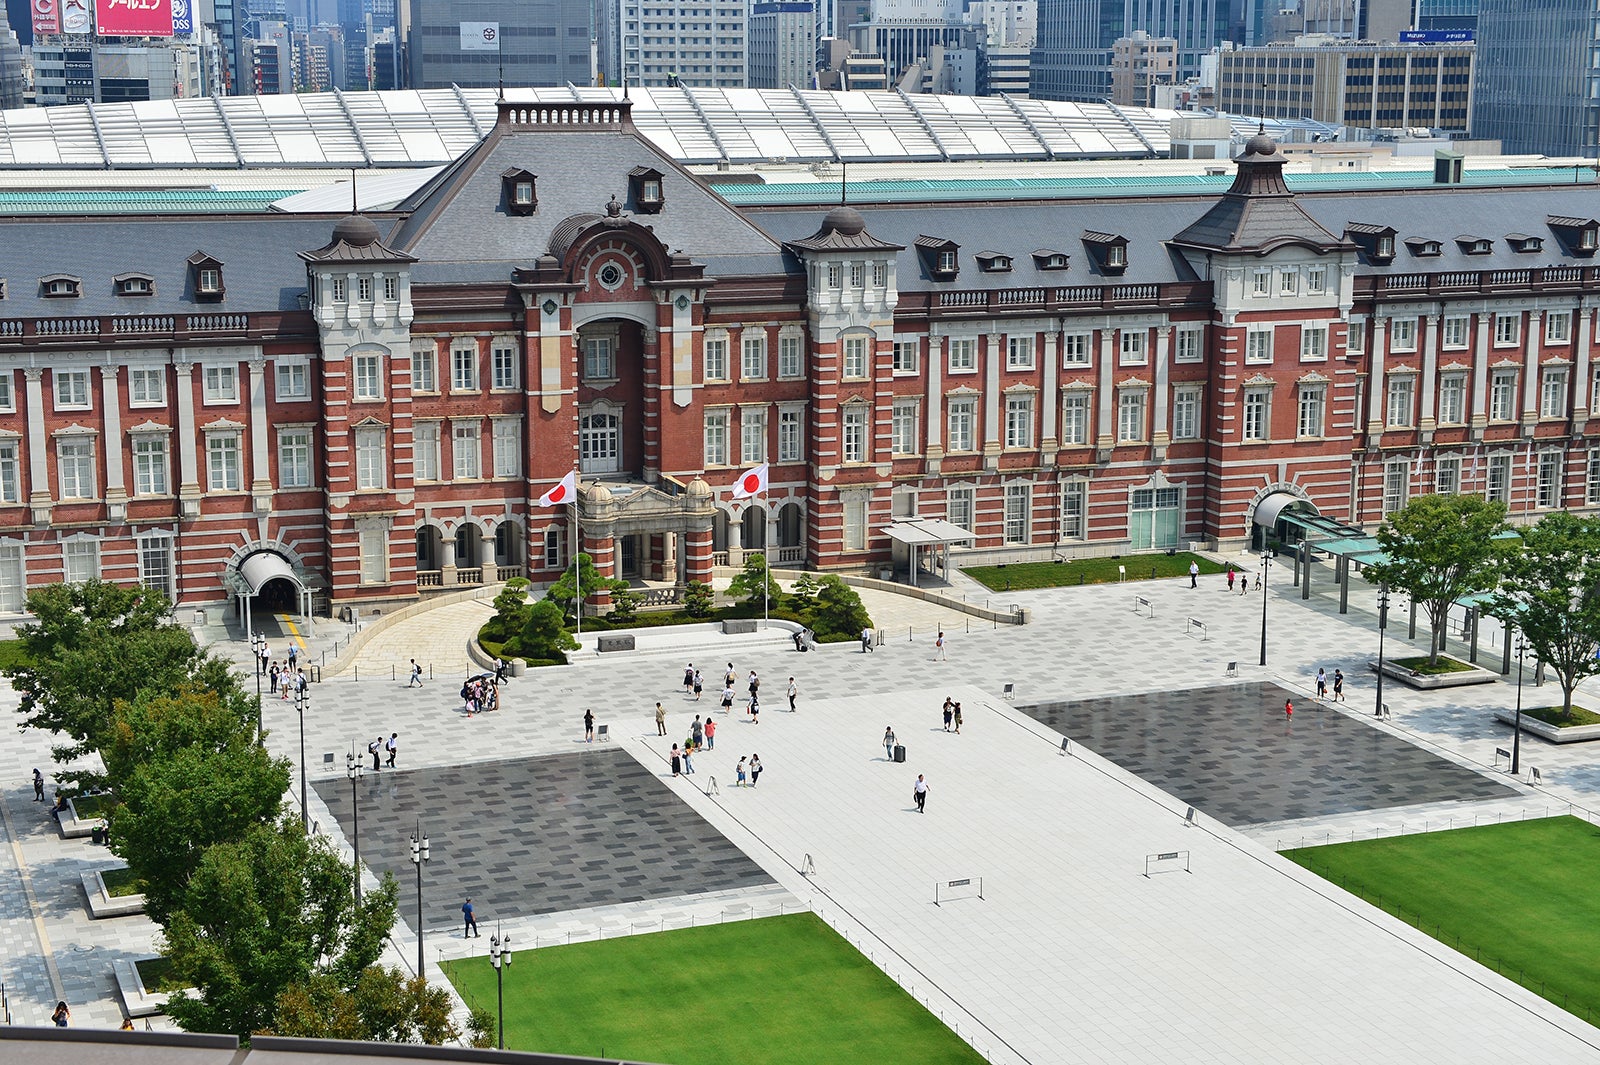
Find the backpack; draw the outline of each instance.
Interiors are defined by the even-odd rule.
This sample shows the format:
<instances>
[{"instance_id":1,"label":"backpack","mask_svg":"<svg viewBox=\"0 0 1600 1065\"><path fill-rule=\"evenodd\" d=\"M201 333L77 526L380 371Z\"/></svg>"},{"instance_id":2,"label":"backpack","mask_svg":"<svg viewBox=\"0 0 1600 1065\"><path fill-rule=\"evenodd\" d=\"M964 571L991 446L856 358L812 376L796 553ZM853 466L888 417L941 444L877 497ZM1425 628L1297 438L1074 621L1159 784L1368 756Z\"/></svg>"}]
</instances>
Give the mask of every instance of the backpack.
<instances>
[{"instance_id":1,"label":"backpack","mask_svg":"<svg viewBox=\"0 0 1600 1065\"><path fill-rule=\"evenodd\" d=\"M464 683L460 691L460 696L464 701L470 699L470 692L468 686Z\"/></svg>"}]
</instances>

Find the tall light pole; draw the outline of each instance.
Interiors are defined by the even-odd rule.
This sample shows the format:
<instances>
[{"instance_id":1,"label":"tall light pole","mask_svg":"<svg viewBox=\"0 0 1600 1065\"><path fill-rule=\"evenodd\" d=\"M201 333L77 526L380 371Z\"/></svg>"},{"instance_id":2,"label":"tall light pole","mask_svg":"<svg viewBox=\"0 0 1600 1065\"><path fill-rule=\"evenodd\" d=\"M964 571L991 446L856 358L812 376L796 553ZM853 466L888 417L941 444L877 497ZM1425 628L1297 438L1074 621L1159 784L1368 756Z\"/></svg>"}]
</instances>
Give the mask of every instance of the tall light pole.
<instances>
[{"instance_id":1,"label":"tall light pole","mask_svg":"<svg viewBox=\"0 0 1600 1065\"><path fill-rule=\"evenodd\" d=\"M1272 557L1269 549L1264 547L1261 556L1261 577L1263 596L1262 626L1261 631L1259 664L1264 667L1267 663L1267 625L1268 621L1267 610L1267 579Z\"/></svg>"},{"instance_id":2,"label":"tall light pole","mask_svg":"<svg viewBox=\"0 0 1600 1065\"><path fill-rule=\"evenodd\" d=\"M354 862L354 900L359 905L361 896L359 834L359 807L358 784L364 774L364 765L356 756L354 750L354 741L352 741L352 750L347 755L347 775L352 785L353 832Z\"/></svg>"},{"instance_id":3,"label":"tall light pole","mask_svg":"<svg viewBox=\"0 0 1600 1065\"><path fill-rule=\"evenodd\" d=\"M262 651L267 643L263 633L253 632L250 638L250 644L255 672L258 716L258 739L264 731L264 723L262 694L261 685L264 668L262 660Z\"/></svg>"},{"instance_id":4,"label":"tall light pole","mask_svg":"<svg viewBox=\"0 0 1600 1065\"><path fill-rule=\"evenodd\" d=\"M429 838L422 834L419 820L416 832L410 839L411 859L416 869L417 897L417 977L423 977L424 969L424 941L423 918L422 875L424 865L429 861Z\"/></svg>"},{"instance_id":5,"label":"tall light pole","mask_svg":"<svg viewBox=\"0 0 1600 1065\"><path fill-rule=\"evenodd\" d=\"M1380 584L1378 596L1378 626L1380 638L1374 716L1382 718L1383 709L1384 657L1384 641L1389 603L1389 592L1386 584Z\"/></svg>"},{"instance_id":6,"label":"tall light pole","mask_svg":"<svg viewBox=\"0 0 1600 1065\"><path fill-rule=\"evenodd\" d=\"M497 932L491 935L490 953L491 963L496 973L497 981L498 1015L498 1049L505 1050L503 1019L503 977L504 969L510 966L512 959L512 952L509 945L510 935L501 933L497 924Z\"/></svg>"},{"instance_id":7,"label":"tall light pole","mask_svg":"<svg viewBox=\"0 0 1600 1065\"><path fill-rule=\"evenodd\" d=\"M1526 639L1519 630L1515 649L1518 660L1518 679L1511 772L1515 776L1519 774L1520 764L1520 719L1522 711L1522 691L1524 658L1527 647Z\"/></svg>"},{"instance_id":8,"label":"tall light pole","mask_svg":"<svg viewBox=\"0 0 1600 1065\"><path fill-rule=\"evenodd\" d=\"M305 688L297 688L293 697L299 725L301 793L302 820L303 830L309 836L309 822L307 802L308 797L304 729L305 714L309 703L309 693Z\"/></svg>"}]
</instances>

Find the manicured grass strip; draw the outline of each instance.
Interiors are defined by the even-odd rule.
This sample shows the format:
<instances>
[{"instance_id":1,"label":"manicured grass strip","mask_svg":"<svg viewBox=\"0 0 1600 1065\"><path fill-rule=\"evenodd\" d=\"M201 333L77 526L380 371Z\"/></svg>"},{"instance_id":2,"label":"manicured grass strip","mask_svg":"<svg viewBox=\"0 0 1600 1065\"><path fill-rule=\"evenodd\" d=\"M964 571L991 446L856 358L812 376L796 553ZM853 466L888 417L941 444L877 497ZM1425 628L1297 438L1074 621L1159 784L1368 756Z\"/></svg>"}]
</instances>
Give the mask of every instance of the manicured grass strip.
<instances>
[{"instance_id":1,"label":"manicured grass strip","mask_svg":"<svg viewBox=\"0 0 1600 1065\"><path fill-rule=\"evenodd\" d=\"M1517 822L1286 851L1284 856L1391 913L1592 1023L1600 1019L1600 895L1594 891L1594 870L1600 867L1600 827L1571 816Z\"/></svg>"},{"instance_id":2,"label":"manicured grass strip","mask_svg":"<svg viewBox=\"0 0 1600 1065\"><path fill-rule=\"evenodd\" d=\"M23 651L23 641L19 639L0 640L0 670L19 667L29 664L27 657Z\"/></svg>"},{"instance_id":3,"label":"manicured grass strip","mask_svg":"<svg viewBox=\"0 0 1600 1065\"><path fill-rule=\"evenodd\" d=\"M1125 567L1128 581L1168 578L1188 575L1190 562L1197 562L1202 575L1222 574L1226 567L1203 557L1185 552L1172 555L1153 554L1043 562L1034 562L964 568L962 572L995 591L1019 590L1118 582L1121 578L1118 566Z\"/></svg>"},{"instance_id":4,"label":"manicured grass strip","mask_svg":"<svg viewBox=\"0 0 1600 1065\"><path fill-rule=\"evenodd\" d=\"M1561 706L1523 708L1522 713L1549 724L1561 727L1570 727L1600 724L1600 715L1574 703L1570 716L1565 716Z\"/></svg>"},{"instance_id":5,"label":"manicured grass strip","mask_svg":"<svg viewBox=\"0 0 1600 1065\"><path fill-rule=\"evenodd\" d=\"M136 878L129 868L122 867L102 872L101 876L110 897L122 897L139 894L144 891L144 882Z\"/></svg>"},{"instance_id":6,"label":"manicured grass strip","mask_svg":"<svg viewBox=\"0 0 1600 1065\"><path fill-rule=\"evenodd\" d=\"M511 1049L689 1065L883 1065L886 1061L925 1065L979 1065L984 1059L813 914L806 913L518 952L504 975L506 1044ZM487 957L444 963L444 971L469 1003L496 1011L496 978Z\"/></svg>"},{"instance_id":7,"label":"manicured grass strip","mask_svg":"<svg viewBox=\"0 0 1600 1065\"><path fill-rule=\"evenodd\" d=\"M147 990L175 990L178 985L171 977L171 964L170 959L162 957L138 961L134 964L144 985Z\"/></svg>"},{"instance_id":8,"label":"manicured grass strip","mask_svg":"<svg viewBox=\"0 0 1600 1065\"><path fill-rule=\"evenodd\" d=\"M87 820L106 816L106 797L99 795L81 795L73 798L73 807L80 820Z\"/></svg>"},{"instance_id":9,"label":"manicured grass strip","mask_svg":"<svg viewBox=\"0 0 1600 1065\"><path fill-rule=\"evenodd\" d=\"M1397 667L1408 669L1420 675L1437 675L1461 672L1469 672L1476 668L1469 664L1441 655L1437 661L1431 664L1427 655L1411 657L1391 659Z\"/></svg>"}]
</instances>

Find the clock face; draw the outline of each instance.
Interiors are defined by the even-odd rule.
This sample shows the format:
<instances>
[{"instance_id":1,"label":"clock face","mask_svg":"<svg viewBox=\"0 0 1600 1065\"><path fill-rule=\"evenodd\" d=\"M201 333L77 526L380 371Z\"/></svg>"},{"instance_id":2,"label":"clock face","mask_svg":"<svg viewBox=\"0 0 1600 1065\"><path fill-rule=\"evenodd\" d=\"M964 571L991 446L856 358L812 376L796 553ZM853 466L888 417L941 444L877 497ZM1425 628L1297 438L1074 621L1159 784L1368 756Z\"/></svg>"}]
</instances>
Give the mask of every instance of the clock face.
<instances>
[{"instance_id":1,"label":"clock face","mask_svg":"<svg viewBox=\"0 0 1600 1065\"><path fill-rule=\"evenodd\" d=\"M624 271L615 263L607 263L598 270L597 278L600 284L608 290L614 290L621 286L625 278Z\"/></svg>"}]
</instances>

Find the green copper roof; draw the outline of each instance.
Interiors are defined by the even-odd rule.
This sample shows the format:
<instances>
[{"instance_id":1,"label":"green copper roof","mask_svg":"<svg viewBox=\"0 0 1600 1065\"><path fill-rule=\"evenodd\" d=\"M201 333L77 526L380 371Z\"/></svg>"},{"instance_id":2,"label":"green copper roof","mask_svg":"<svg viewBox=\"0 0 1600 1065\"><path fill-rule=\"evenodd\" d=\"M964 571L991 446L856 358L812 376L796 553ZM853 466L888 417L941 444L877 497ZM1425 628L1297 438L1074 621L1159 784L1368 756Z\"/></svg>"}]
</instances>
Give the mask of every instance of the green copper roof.
<instances>
[{"instance_id":1,"label":"green copper roof","mask_svg":"<svg viewBox=\"0 0 1600 1065\"><path fill-rule=\"evenodd\" d=\"M186 214L264 212L275 202L300 190L131 189L127 190L0 191L0 216L39 215L109 215L177 213Z\"/></svg>"}]
</instances>

